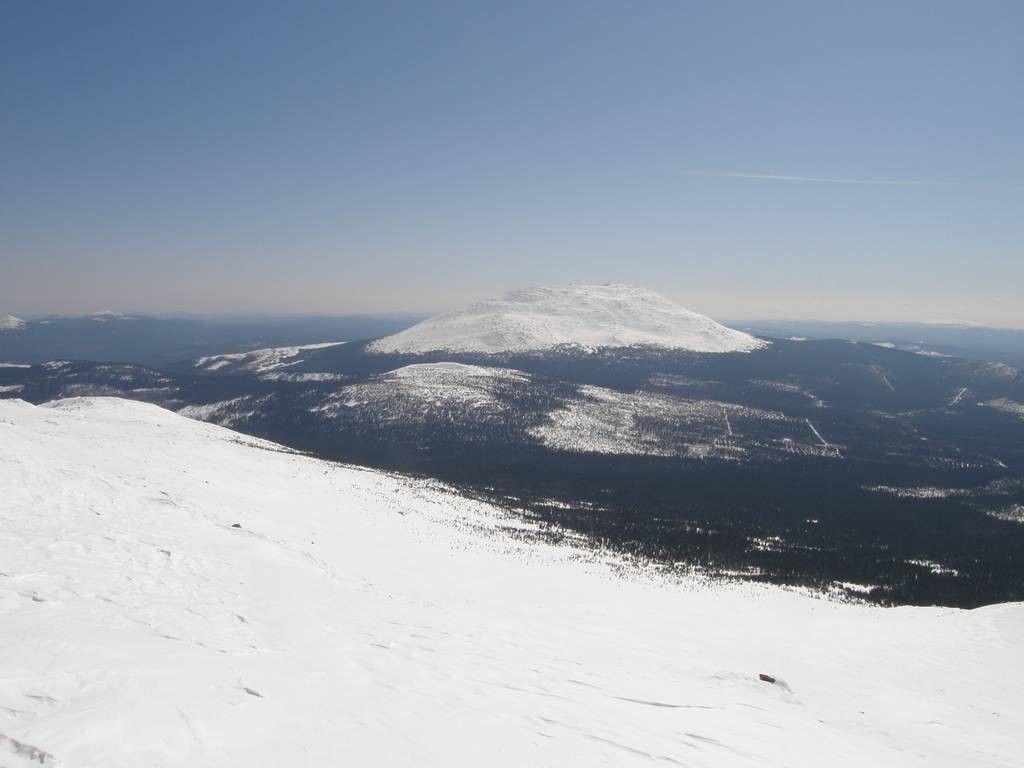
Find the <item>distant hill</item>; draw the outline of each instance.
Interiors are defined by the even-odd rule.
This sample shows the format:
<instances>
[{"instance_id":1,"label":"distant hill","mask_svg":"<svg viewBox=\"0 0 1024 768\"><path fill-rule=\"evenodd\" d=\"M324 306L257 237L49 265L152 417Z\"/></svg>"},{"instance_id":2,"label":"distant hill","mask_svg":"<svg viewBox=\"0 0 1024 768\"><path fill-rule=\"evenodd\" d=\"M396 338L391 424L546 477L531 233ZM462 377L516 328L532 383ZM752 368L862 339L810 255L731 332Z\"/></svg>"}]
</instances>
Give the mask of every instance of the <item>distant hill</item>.
<instances>
[{"instance_id":1,"label":"distant hill","mask_svg":"<svg viewBox=\"0 0 1024 768\"><path fill-rule=\"evenodd\" d=\"M0 362L19 363L37 363L57 359L134 362L152 366L163 366L177 361L208 355L242 353L264 348L371 339L398 331L422 319L422 315L261 316L239 317L160 317L104 312L85 316L51 316L26 321L9 316L0 319Z\"/></svg>"},{"instance_id":2,"label":"distant hill","mask_svg":"<svg viewBox=\"0 0 1024 768\"><path fill-rule=\"evenodd\" d=\"M1003 362L1024 368L1024 330L955 324L868 322L831 322L791 320L735 320L732 324L754 334L785 338L830 339L842 339L872 343L930 356L950 356L986 362Z\"/></svg>"},{"instance_id":3,"label":"distant hill","mask_svg":"<svg viewBox=\"0 0 1024 768\"><path fill-rule=\"evenodd\" d=\"M588 350L637 346L716 353L749 351L763 347L767 343L746 333L730 329L702 315L689 311L654 292L640 287L618 284L527 288L512 292L500 298L480 302L460 311L439 315L370 345L368 352L417 354L441 351L495 354L543 351L561 347L572 347Z\"/></svg>"}]
</instances>

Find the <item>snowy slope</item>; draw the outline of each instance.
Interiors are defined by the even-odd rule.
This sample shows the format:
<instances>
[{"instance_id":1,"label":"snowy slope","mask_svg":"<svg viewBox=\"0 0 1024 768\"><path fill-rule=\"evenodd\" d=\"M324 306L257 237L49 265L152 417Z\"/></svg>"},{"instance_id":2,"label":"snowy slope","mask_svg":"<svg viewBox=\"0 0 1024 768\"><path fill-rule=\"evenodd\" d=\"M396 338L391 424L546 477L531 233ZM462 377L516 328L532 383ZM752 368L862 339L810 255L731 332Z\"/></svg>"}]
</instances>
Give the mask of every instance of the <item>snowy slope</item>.
<instances>
[{"instance_id":1,"label":"snowy slope","mask_svg":"<svg viewBox=\"0 0 1024 768\"><path fill-rule=\"evenodd\" d=\"M425 433L457 433L461 439L514 441L537 442L554 451L734 460L784 458L793 454L835 457L835 451L823 449L804 418L789 417L780 412L715 400L644 391L622 392L592 385L564 386L522 371L449 362L411 364L329 392L311 411L332 423L339 432L359 427L380 436L385 429L395 429L392 435L422 427ZM180 414L232 427L256 413L255 397L245 397L177 410Z\"/></svg>"},{"instance_id":2,"label":"snowy slope","mask_svg":"<svg viewBox=\"0 0 1024 768\"><path fill-rule=\"evenodd\" d=\"M231 372L264 373L294 366L300 360L298 355L309 349L323 349L327 347L333 347L346 343L342 341L334 341L323 344L307 344L291 347L268 347L264 349L254 349L249 352L234 352L226 354L213 354L198 358L195 362L194 366L202 371L212 372L230 368Z\"/></svg>"},{"instance_id":3,"label":"snowy slope","mask_svg":"<svg viewBox=\"0 0 1024 768\"><path fill-rule=\"evenodd\" d=\"M20 318L8 314L0 316L0 332L23 330L26 325L25 321Z\"/></svg>"},{"instance_id":4,"label":"snowy slope","mask_svg":"<svg viewBox=\"0 0 1024 768\"><path fill-rule=\"evenodd\" d=\"M120 312L109 310L98 311L87 316L91 320L95 322L106 322L119 321L134 320L135 318Z\"/></svg>"},{"instance_id":5,"label":"snowy slope","mask_svg":"<svg viewBox=\"0 0 1024 768\"><path fill-rule=\"evenodd\" d=\"M529 380L529 374L514 370L443 362L437 363L408 365L359 383L347 386L328 396L323 404L312 409L328 418L351 415L354 410L364 411L377 424L393 422L403 425L418 423L456 423L462 426L497 417L511 418L512 406L497 395Z\"/></svg>"},{"instance_id":6,"label":"snowy slope","mask_svg":"<svg viewBox=\"0 0 1024 768\"><path fill-rule=\"evenodd\" d=\"M200 357L194 361L194 366L202 371L213 372L228 369L232 372L264 373L285 368L300 362L300 354L305 351L337 346L346 342L331 342L298 346L268 348L254 350L247 352L222 354Z\"/></svg>"},{"instance_id":7,"label":"snowy slope","mask_svg":"<svg viewBox=\"0 0 1024 768\"><path fill-rule=\"evenodd\" d=\"M549 765L826 766L1012 766L1024 751L1024 653L1024 604L1009 604L968 612L944 609L883 609L832 603L768 587L669 582L634 570L620 575L600 558L507 535L502 513L427 484L321 462L144 404L112 399L80 399L37 408L19 401L0 401L0 765L123 766ZM758 673L776 675L776 685L758 680Z\"/></svg>"},{"instance_id":8,"label":"snowy slope","mask_svg":"<svg viewBox=\"0 0 1024 768\"><path fill-rule=\"evenodd\" d=\"M776 448L781 445L804 454L823 455L805 441L795 442L791 436L795 420L779 412L707 399L682 398L664 394L640 391L625 393L601 387L586 385L581 387L578 399L567 400L562 407L550 411L546 422L530 430L530 434L552 450L627 455L675 456L739 460L748 457L751 447ZM765 437L777 435L778 445L769 445ZM747 434L752 431L761 436L762 440L752 440Z\"/></svg>"},{"instance_id":9,"label":"snowy slope","mask_svg":"<svg viewBox=\"0 0 1024 768\"><path fill-rule=\"evenodd\" d=\"M627 285L611 284L531 288L512 292L501 298L479 302L462 311L437 316L391 336L373 342L368 348L369 352L418 354L437 351L492 353L537 351L567 345L590 349L638 345L703 352L746 352L762 347L766 343L747 334L727 328L704 316L689 311L650 290Z\"/></svg>"}]
</instances>

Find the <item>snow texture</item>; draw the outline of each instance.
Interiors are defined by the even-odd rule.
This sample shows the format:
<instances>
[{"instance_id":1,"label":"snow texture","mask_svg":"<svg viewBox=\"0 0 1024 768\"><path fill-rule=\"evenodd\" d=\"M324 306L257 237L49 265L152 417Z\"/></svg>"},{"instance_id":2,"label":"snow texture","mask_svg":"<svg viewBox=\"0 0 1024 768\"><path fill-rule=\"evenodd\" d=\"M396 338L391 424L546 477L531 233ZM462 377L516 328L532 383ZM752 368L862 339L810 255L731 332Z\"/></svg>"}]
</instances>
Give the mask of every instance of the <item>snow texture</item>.
<instances>
[{"instance_id":1,"label":"snow texture","mask_svg":"<svg viewBox=\"0 0 1024 768\"><path fill-rule=\"evenodd\" d=\"M101 398L60 401L41 408L14 399L0 404L0 765L127 766L597 766L1014 766L1024 751L1024 604L1005 604L972 611L922 608L883 609L828 601L768 586L658 578L642 570L616 571L603 555L539 543L503 512L431 484L323 462L149 405Z\"/></svg>"},{"instance_id":2,"label":"snow texture","mask_svg":"<svg viewBox=\"0 0 1024 768\"><path fill-rule=\"evenodd\" d=\"M752 351L768 344L750 335L725 327L706 317L690 311L651 291L630 285L611 284L529 288L512 292L499 299L482 301L462 311L436 316L398 333L374 342L367 347L369 352L417 354L439 351L494 354L540 351L566 346L587 350L639 346L718 353Z\"/></svg>"}]
</instances>

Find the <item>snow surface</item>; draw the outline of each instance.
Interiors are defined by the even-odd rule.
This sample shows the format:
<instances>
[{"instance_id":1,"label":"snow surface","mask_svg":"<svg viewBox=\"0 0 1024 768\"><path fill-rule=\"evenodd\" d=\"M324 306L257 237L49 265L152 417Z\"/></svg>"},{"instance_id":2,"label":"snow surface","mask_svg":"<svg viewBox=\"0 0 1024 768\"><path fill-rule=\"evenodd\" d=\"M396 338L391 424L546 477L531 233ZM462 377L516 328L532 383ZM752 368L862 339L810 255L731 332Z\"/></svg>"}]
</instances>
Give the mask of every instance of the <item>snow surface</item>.
<instances>
[{"instance_id":1,"label":"snow surface","mask_svg":"<svg viewBox=\"0 0 1024 768\"><path fill-rule=\"evenodd\" d=\"M195 361L194 366L202 370L213 372L229 367L236 371L263 373L287 367L300 362L299 357L302 351L338 346L346 342L331 342L307 345L258 349L247 352L223 354L201 357Z\"/></svg>"},{"instance_id":2,"label":"snow surface","mask_svg":"<svg viewBox=\"0 0 1024 768\"><path fill-rule=\"evenodd\" d=\"M999 362L992 362L981 367L981 372L994 378L1003 379L1014 379L1021 375L1020 370L1007 364Z\"/></svg>"},{"instance_id":3,"label":"snow surface","mask_svg":"<svg viewBox=\"0 0 1024 768\"><path fill-rule=\"evenodd\" d=\"M330 464L145 404L103 398L61 401L41 408L17 400L0 402L0 765L121 766L627 766L1016 766L1024 749L1024 604L1006 604L973 611L917 608L885 609L832 602L770 587L670 580L642 571L617 571L600 555L538 543L500 510L450 494L443 486Z\"/></svg>"},{"instance_id":4,"label":"snow surface","mask_svg":"<svg viewBox=\"0 0 1024 768\"><path fill-rule=\"evenodd\" d=\"M608 347L645 346L706 352L748 352L768 344L750 335L725 327L706 317L690 311L647 289L621 284L529 288L512 292L499 299L482 301L462 311L439 315L398 333L373 342L367 348L369 352L418 354L439 351L491 354L548 350L565 345L591 350Z\"/></svg>"},{"instance_id":5,"label":"snow surface","mask_svg":"<svg viewBox=\"0 0 1024 768\"><path fill-rule=\"evenodd\" d=\"M352 377L348 374L340 373L318 372L289 372L274 371L261 375L261 380L277 381L308 382L344 381Z\"/></svg>"},{"instance_id":6,"label":"snow surface","mask_svg":"<svg viewBox=\"0 0 1024 768\"><path fill-rule=\"evenodd\" d=\"M586 384L579 388L579 397L566 400L546 413L546 421L528 429L529 434L552 451L627 455L674 456L695 459L746 460L754 454L763 459L779 459L783 453L836 457L838 450L822 440L814 429L807 435L807 421L787 416L780 412L704 398L699 399L647 391L624 392ZM688 382L698 387L703 382ZM659 375L657 381L667 378Z\"/></svg>"},{"instance_id":7,"label":"snow surface","mask_svg":"<svg viewBox=\"0 0 1024 768\"><path fill-rule=\"evenodd\" d=\"M991 400L978 404L989 407L1024 418L1024 404L1004 398Z\"/></svg>"},{"instance_id":8,"label":"snow surface","mask_svg":"<svg viewBox=\"0 0 1024 768\"><path fill-rule=\"evenodd\" d=\"M993 518L1009 522L1024 524L1024 505L1012 505L1001 509L988 511L987 514Z\"/></svg>"},{"instance_id":9,"label":"snow surface","mask_svg":"<svg viewBox=\"0 0 1024 768\"><path fill-rule=\"evenodd\" d=\"M707 399L687 399L643 391L627 393L596 386L580 386L580 398L568 401L564 407L551 411L545 424L530 429L530 434L551 450L626 455L681 456L693 458L741 459L747 454L746 447L733 441L735 423L792 421L781 413Z\"/></svg>"},{"instance_id":10,"label":"snow surface","mask_svg":"<svg viewBox=\"0 0 1024 768\"><path fill-rule=\"evenodd\" d=\"M940 499L960 497L999 496L1009 496L1018 493L1024 486L1024 481L1015 477L1001 477L976 487L959 487L951 488L931 486L904 487L880 485L874 486L862 486L864 490L892 495L903 498L932 499Z\"/></svg>"},{"instance_id":11,"label":"snow surface","mask_svg":"<svg viewBox=\"0 0 1024 768\"><path fill-rule=\"evenodd\" d=\"M268 402L276 396L272 393L264 396L245 395L235 398L204 404L194 404L186 406L177 410L180 415L197 420L215 422L223 426L233 426L240 422L252 417Z\"/></svg>"},{"instance_id":12,"label":"snow surface","mask_svg":"<svg viewBox=\"0 0 1024 768\"><path fill-rule=\"evenodd\" d=\"M128 320L134 320L135 318L120 312L109 310L105 310L89 314L88 318L96 322L104 322Z\"/></svg>"},{"instance_id":13,"label":"snow surface","mask_svg":"<svg viewBox=\"0 0 1024 768\"><path fill-rule=\"evenodd\" d=\"M0 332L23 330L26 325L25 321L20 318L19 318L9 314L0 316Z\"/></svg>"},{"instance_id":14,"label":"snow surface","mask_svg":"<svg viewBox=\"0 0 1024 768\"><path fill-rule=\"evenodd\" d=\"M376 422L424 423L441 419L467 424L478 420L510 415L513 407L498 397L500 392L517 383L529 381L529 375L517 370L443 362L409 365L343 388L313 410L329 418L341 415L347 410L356 408L368 410Z\"/></svg>"}]
</instances>

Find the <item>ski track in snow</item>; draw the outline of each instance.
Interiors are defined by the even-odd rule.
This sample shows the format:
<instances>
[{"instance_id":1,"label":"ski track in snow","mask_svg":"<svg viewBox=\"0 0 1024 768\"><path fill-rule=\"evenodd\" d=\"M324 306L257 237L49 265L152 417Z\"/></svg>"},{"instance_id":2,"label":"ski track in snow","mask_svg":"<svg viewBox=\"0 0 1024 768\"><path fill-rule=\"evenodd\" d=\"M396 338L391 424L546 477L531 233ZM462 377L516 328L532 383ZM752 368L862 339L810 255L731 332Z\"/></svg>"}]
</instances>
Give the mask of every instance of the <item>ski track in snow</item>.
<instances>
[{"instance_id":1,"label":"ski track in snow","mask_svg":"<svg viewBox=\"0 0 1024 768\"><path fill-rule=\"evenodd\" d=\"M957 405L963 398L968 391L968 387L962 387L949 403L949 407Z\"/></svg>"},{"instance_id":2,"label":"ski track in snow","mask_svg":"<svg viewBox=\"0 0 1024 768\"><path fill-rule=\"evenodd\" d=\"M805 419L807 425L813 434L821 443L822 448L834 452L837 457L841 455L839 448L827 441L809 419Z\"/></svg>"},{"instance_id":3,"label":"ski track in snow","mask_svg":"<svg viewBox=\"0 0 1024 768\"><path fill-rule=\"evenodd\" d=\"M453 495L440 485L327 463L139 402L86 397L37 408L18 400L0 401L0 765L121 766L463 765L910 766L1012 766L1024 751L1024 653L1024 603L968 611L921 608L884 609L837 603L767 586L664 580L634 569L622 575L600 556L510 536L530 526L494 508Z\"/></svg>"}]
</instances>

